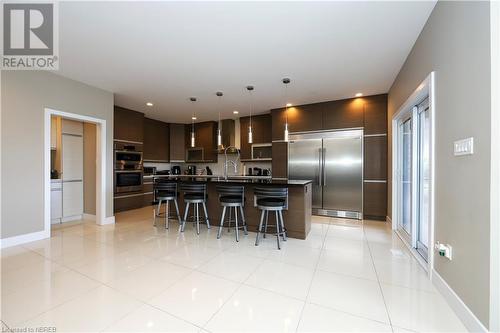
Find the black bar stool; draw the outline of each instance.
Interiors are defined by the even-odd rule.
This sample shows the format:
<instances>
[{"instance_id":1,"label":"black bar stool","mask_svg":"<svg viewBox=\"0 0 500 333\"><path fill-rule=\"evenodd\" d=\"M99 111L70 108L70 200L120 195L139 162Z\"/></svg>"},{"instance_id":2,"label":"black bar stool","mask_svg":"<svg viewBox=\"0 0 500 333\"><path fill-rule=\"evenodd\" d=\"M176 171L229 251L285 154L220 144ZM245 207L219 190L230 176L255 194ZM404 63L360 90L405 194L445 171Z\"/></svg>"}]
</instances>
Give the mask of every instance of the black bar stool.
<instances>
[{"instance_id":1,"label":"black bar stool","mask_svg":"<svg viewBox=\"0 0 500 333\"><path fill-rule=\"evenodd\" d=\"M199 213L199 205L201 204L203 208L205 216L205 221L208 229L210 229L209 219L207 210L206 205L207 196L206 183L198 183L190 184L184 183L179 186L181 191L184 195L184 201L186 204L184 215L184 218L182 222L181 232L183 232L185 228L185 224L187 221L189 209L190 205L193 204L193 218L192 222L196 223L197 234L201 233L200 232L199 225L200 220Z\"/></svg>"},{"instance_id":2,"label":"black bar stool","mask_svg":"<svg viewBox=\"0 0 500 333\"><path fill-rule=\"evenodd\" d=\"M154 217L154 221L153 223L156 227L156 218L164 214L165 220L165 228L168 229L169 225L169 219L174 216L170 216L170 208L169 204L171 200L174 202L178 220L180 224L182 223L180 215L179 210L177 199L178 193L177 188L177 184L178 183L159 179L154 179L154 194L157 201L158 199L158 205ZM165 213L160 213L161 205L164 200L165 204Z\"/></svg>"},{"instance_id":3,"label":"black bar stool","mask_svg":"<svg viewBox=\"0 0 500 333\"><path fill-rule=\"evenodd\" d=\"M235 226L234 226L236 238L236 241L239 242L239 229L242 228L245 235L248 235L247 226L245 219L243 210L245 198L244 197L244 186L237 186L219 185L215 187L219 197L219 201L223 209L219 228L217 236L218 240L221 236L222 230L224 226L224 221L227 207L229 210L229 214L228 225L230 230L230 225L232 221L230 212L233 208L235 218L234 220ZM238 223L238 210L240 210L242 223L240 226Z\"/></svg>"},{"instance_id":4,"label":"black bar stool","mask_svg":"<svg viewBox=\"0 0 500 333\"><path fill-rule=\"evenodd\" d=\"M288 188L266 187L256 187L254 190L254 200L258 209L262 211L259 225L257 233L255 245L259 246L259 237L262 231L265 216L266 218L266 230L264 230L264 236L267 232L267 217L269 211L274 211L276 219L276 233L278 249L281 249L280 244L280 235L286 242L286 231L283 218L282 211L287 208L288 202Z\"/></svg>"}]
</instances>

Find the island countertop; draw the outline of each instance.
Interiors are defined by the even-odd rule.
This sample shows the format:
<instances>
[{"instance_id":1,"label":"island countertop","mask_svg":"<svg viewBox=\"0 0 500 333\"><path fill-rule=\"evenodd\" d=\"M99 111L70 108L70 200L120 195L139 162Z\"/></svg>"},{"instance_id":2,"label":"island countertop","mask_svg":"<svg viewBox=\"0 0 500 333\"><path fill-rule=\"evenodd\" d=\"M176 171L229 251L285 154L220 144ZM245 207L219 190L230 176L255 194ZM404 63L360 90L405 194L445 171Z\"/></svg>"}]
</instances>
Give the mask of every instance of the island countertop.
<instances>
[{"instance_id":1,"label":"island countertop","mask_svg":"<svg viewBox=\"0 0 500 333\"><path fill-rule=\"evenodd\" d=\"M284 178L273 178L269 176L228 176L227 180L223 176L211 175L152 175L143 177L148 178L169 179L187 182L207 182L216 183L255 184L260 184L264 185L268 184L273 185L302 186L306 185L313 182L310 180L291 180Z\"/></svg>"},{"instance_id":2,"label":"island countertop","mask_svg":"<svg viewBox=\"0 0 500 333\"><path fill-rule=\"evenodd\" d=\"M273 186L271 187L288 187L288 207L283 213L284 221L288 236L294 238L305 239L310 231L312 211L312 180L290 180L283 178L272 178L268 176L229 176L227 180L220 176L210 175L154 175L145 177L156 179L168 179L182 184L192 182L203 183L207 183L207 208L211 226L218 226L221 218L222 208L219 202L216 186L223 183L226 184L243 185L245 189L245 199L244 212L249 231L256 231L260 220L261 211L255 206L253 190L257 187ZM179 199L179 206L182 215L184 208L182 192L180 192ZM271 211L269 215L269 220L272 225L274 219L274 215ZM234 237L233 233L230 235L225 233L223 237ZM185 231L191 231L188 227Z\"/></svg>"}]
</instances>

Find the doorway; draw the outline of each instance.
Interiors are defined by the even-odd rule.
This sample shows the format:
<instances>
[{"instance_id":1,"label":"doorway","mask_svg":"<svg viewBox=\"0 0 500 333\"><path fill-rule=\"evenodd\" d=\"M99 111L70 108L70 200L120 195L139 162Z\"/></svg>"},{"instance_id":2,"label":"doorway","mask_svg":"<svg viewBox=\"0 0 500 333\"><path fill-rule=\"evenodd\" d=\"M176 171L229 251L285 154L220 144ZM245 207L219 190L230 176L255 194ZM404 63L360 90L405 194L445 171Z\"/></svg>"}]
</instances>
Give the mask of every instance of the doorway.
<instances>
[{"instance_id":1,"label":"doorway","mask_svg":"<svg viewBox=\"0 0 500 333\"><path fill-rule=\"evenodd\" d=\"M51 173L51 164L52 156L51 133L52 117L57 117L78 122L93 124L95 129L94 138L95 136L95 216L96 224L103 224L114 223L114 219L106 219L106 136L106 120L50 109L46 108L45 112L44 131L45 135L44 140L44 148L45 153L44 164L45 171L44 172L45 194L44 203L44 232L46 237L50 237L51 221ZM70 143L83 149L83 146L70 141L78 137L78 135L69 135L66 147L71 146ZM71 154L66 154L67 157L73 160ZM72 149L71 152L75 152L78 149ZM76 168L71 169L76 171Z\"/></svg>"},{"instance_id":2,"label":"doorway","mask_svg":"<svg viewBox=\"0 0 500 333\"><path fill-rule=\"evenodd\" d=\"M433 117L431 105L432 97L432 73L410 97L393 118L393 228L426 268L431 267L432 253L429 249L433 243L433 153Z\"/></svg>"}]
</instances>

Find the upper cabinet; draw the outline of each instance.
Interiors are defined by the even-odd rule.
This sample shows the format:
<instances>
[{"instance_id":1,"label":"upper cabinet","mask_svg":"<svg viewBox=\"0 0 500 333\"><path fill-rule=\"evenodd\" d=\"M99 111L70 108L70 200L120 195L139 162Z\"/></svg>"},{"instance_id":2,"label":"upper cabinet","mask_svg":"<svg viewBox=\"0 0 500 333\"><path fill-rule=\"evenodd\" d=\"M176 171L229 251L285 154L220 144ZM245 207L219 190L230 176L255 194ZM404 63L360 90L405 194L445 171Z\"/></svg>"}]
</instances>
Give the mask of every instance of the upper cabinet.
<instances>
[{"instance_id":1,"label":"upper cabinet","mask_svg":"<svg viewBox=\"0 0 500 333\"><path fill-rule=\"evenodd\" d=\"M379 95L371 96L364 98L364 135L377 134L387 134L387 94Z\"/></svg>"},{"instance_id":2,"label":"upper cabinet","mask_svg":"<svg viewBox=\"0 0 500 333\"><path fill-rule=\"evenodd\" d=\"M253 143L255 144L272 143L272 138L271 134L272 130L272 121L271 114L264 114L260 115L252 116L252 129ZM240 117L240 138L241 160L247 160L252 158L251 153L251 148L252 144L248 143L248 133L250 122L250 117Z\"/></svg>"},{"instance_id":3,"label":"upper cabinet","mask_svg":"<svg viewBox=\"0 0 500 333\"><path fill-rule=\"evenodd\" d=\"M170 162L181 162L185 161L186 148L185 139L185 124L174 124L169 124L170 150Z\"/></svg>"},{"instance_id":4,"label":"upper cabinet","mask_svg":"<svg viewBox=\"0 0 500 333\"><path fill-rule=\"evenodd\" d=\"M275 109L271 111L272 119L272 140L276 141L284 139L284 130L286 121L288 117L288 126L289 132L314 131L323 129L323 113L324 103L315 103L313 104L289 107L285 113L285 108Z\"/></svg>"},{"instance_id":5,"label":"upper cabinet","mask_svg":"<svg viewBox=\"0 0 500 333\"><path fill-rule=\"evenodd\" d=\"M160 121L147 118L144 118L144 146L143 144L144 153L143 151L144 161L157 162L170 162L170 147L169 143L170 141L169 124Z\"/></svg>"},{"instance_id":6,"label":"upper cabinet","mask_svg":"<svg viewBox=\"0 0 500 333\"><path fill-rule=\"evenodd\" d=\"M363 107L364 101L360 98L356 98L354 99L346 99L323 103L323 129L331 129L354 128L363 127L363 121L364 117L363 112Z\"/></svg>"},{"instance_id":7,"label":"upper cabinet","mask_svg":"<svg viewBox=\"0 0 500 333\"><path fill-rule=\"evenodd\" d=\"M386 133L387 125L387 94L378 95L325 102L289 107L285 113L284 108L271 110L272 118L272 137L273 141L279 141L284 139L284 135L285 123L288 117L288 128L290 133L307 131L330 130L352 128L360 128L364 127L365 134L375 134Z\"/></svg>"},{"instance_id":8,"label":"upper cabinet","mask_svg":"<svg viewBox=\"0 0 500 333\"><path fill-rule=\"evenodd\" d=\"M190 159L186 157L186 161L189 162L189 160L196 161L217 162L217 139L216 135L217 127L217 122L213 121L208 121L206 122L195 123L194 130L195 128L195 146L198 150L198 152L201 147L203 156L201 160L198 158L202 156L199 153L195 159ZM192 125L188 123L185 127L185 142L187 149L191 149L190 148Z\"/></svg>"},{"instance_id":9,"label":"upper cabinet","mask_svg":"<svg viewBox=\"0 0 500 333\"><path fill-rule=\"evenodd\" d=\"M117 106L114 106L114 140L120 140L138 142L144 142L144 114L136 111L134 111Z\"/></svg>"}]
</instances>

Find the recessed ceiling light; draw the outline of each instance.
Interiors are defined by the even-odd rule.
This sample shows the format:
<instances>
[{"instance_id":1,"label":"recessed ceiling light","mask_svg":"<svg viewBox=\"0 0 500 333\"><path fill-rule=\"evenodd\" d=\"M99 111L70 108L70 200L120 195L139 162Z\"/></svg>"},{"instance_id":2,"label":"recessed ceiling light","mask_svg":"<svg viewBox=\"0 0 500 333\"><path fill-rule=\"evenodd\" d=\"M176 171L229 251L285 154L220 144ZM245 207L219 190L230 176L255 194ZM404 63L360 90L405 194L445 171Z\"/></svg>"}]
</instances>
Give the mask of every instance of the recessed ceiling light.
<instances>
[{"instance_id":1,"label":"recessed ceiling light","mask_svg":"<svg viewBox=\"0 0 500 333\"><path fill-rule=\"evenodd\" d=\"M152 107L153 105L153 103L149 102L148 102L145 104L149 107Z\"/></svg>"},{"instance_id":2,"label":"recessed ceiling light","mask_svg":"<svg viewBox=\"0 0 500 333\"><path fill-rule=\"evenodd\" d=\"M286 107L291 107L292 105L292 103L288 103L287 102Z\"/></svg>"},{"instance_id":3,"label":"recessed ceiling light","mask_svg":"<svg viewBox=\"0 0 500 333\"><path fill-rule=\"evenodd\" d=\"M239 114L239 111L235 110L234 109L233 114Z\"/></svg>"},{"instance_id":4,"label":"recessed ceiling light","mask_svg":"<svg viewBox=\"0 0 500 333\"><path fill-rule=\"evenodd\" d=\"M192 119L193 120L197 120L197 117L193 116Z\"/></svg>"},{"instance_id":5,"label":"recessed ceiling light","mask_svg":"<svg viewBox=\"0 0 500 333\"><path fill-rule=\"evenodd\" d=\"M364 95L361 93L357 93L356 92L355 97L360 97Z\"/></svg>"}]
</instances>

